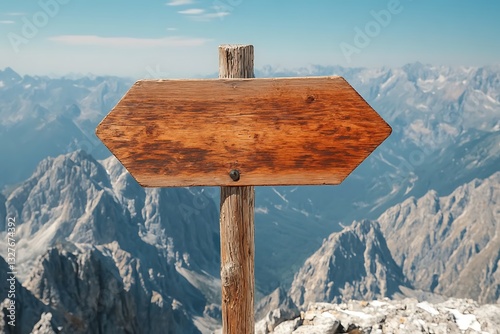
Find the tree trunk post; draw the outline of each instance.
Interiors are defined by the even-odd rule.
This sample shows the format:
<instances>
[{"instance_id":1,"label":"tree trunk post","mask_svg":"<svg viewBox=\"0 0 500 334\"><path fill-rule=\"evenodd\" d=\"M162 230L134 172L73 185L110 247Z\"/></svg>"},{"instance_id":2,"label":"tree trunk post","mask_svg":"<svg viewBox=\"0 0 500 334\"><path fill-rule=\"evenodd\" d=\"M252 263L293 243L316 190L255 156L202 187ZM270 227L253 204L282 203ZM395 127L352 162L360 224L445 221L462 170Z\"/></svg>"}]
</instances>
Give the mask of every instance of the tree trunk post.
<instances>
[{"instance_id":1,"label":"tree trunk post","mask_svg":"<svg viewBox=\"0 0 500 334\"><path fill-rule=\"evenodd\" d=\"M223 334L254 334L254 290L255 286L254 271L254 211L255 195L253 186L236 186L232 187L221 187L220 222L222 305L222 312ZM254 60L254 51L252 45L221 45L219 49L219 78L254 78L253 64ZM233 180L239 179L239 170L228 171Z\"/></svg>"}]
</instances>

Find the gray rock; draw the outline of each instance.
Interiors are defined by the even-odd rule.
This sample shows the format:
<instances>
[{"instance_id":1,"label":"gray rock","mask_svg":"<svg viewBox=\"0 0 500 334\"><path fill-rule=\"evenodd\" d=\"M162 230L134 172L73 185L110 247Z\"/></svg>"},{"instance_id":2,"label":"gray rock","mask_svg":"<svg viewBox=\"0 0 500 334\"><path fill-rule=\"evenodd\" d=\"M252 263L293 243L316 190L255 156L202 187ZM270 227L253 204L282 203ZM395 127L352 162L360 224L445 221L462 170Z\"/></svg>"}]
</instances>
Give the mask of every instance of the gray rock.
<instances>
[{"instance_id":1,"label":"gray rock","mask_svg":"<svg viewBox=\"0 0 500 334\"><path fill-rule=\"evenodd\" d=\"M40 320L34 327L32 331L32 334L56 334L57 332L55 331L51 322L52 320L52 314L50 313L42 313Z\"/></svg>"},{"instance_id":2,"label":"gray rock","mask_svg":"<svg viewBox=\"0 0 500 334\"><path fill-rule=\"evenodd\" d=\"M314 314L308 313L305 314L305 318L301 326L296 329L293 333L299 334L306 333L327 333L332 334L336 333L341 323L331 314L327 312L322 313L318 313Z\"/></svg>"},{"instance_id":3,"label":"gray rock","mask_svg":"<svg viewBox=\"0 0 500 334\"><path fill-rule=\"evenodd\" d=\"M201 317L209 317L213 314L204 313L205 306L220 301L220 286L218 282L219 260L218 213L212 197L205 194L203 189L142 189L114 157L100 163L82 150L42 161L31 178L12 190L6 201L7 216L17 218L17 263L18 277L38 299L53 309L35 308L27 321L31 330L43 312L50 312L54 317L52 322L57 329L60 314L76 329L71 332L92 331L96 332L116 328L116 332L140 330L154 334L156 326L164 332L198 333L193 322ZM64 329L68 330L68 322L63 321ZM1 246L0 253L8 248ZM212 323L218 319L211 321L197 323Z\"/></svg>"},{"instance_id":4,"label":"gray rock","mask_svg":"<svg viewBox=\"0 0 500 334\"><path fill-rule=\"evenodd\" d=\"M65 315L66 323L62 325L63 331L75 333L174 333L182 332L189 333L198 333L187 311L179 302L165 294L150 290L144 282L145 278L141 273L141 264L139 260L126 260L126 254L121 255L124 262L123 267L117 267L112 255L96 248L91 248L69 253L60 246L51 250L39 260L39 264L25 284L28 289L41 301ZM39 323L40 328L51 322L45 314ZM117 257L124 252L114 248ZM129 272L131 276L124 275L123 271Z\"/></svg>"},{"instance_id":5,"label":"gray rock","mask_svg":"<svg viewBox=\"0 0 500 334\"><path fill-rule=\"evenodd\" d=\"M257 327L256 333L266 334L274 331L277 326L283 322L289 320L296 318L300 314L299 310L290 297L287 296L286 292L282 288L278 288L274 292L260 300L256 307L256 319L263 318L257 323Z\"/></svg>"},{"instance_id":6,"label":"gray rock","mask_svg":"<svg viewBox=\"0 0 500 334\"><path fill-rule=\"evenodd\" d=\"M12 291L10 282L6 279L0 281L0 296L6 299L0 300L0 333L30 333L36 325L41 319L41 314L51 314L50 321L55 329L64 323L64 314L60 313L49 305L44 304L39 300L28 290L15 279L15 303L13 308L9 297ZM5 273L11 272L8 265L4 259L0 256L0 272ZM47 315L42 323L47 323L48 316ZM70 331L74 329L68 325L66 328ZM12 317L11 310L13 310L15 317ZM10 326L14 324L16 326Z\"/></svg>"},{"instance_id":7,"label":"gray rock","mask_svg":"<svg viewBox=\"0 0 500 334\"><path fill-rule=\"evenodd\" d=\"M302 317L282 323L279 327L288 329L297 328L293 331L283 331L279 333L309 333L324 334L349 333L353 334L384 333L404 334L423 333L443 333L453 334L472 333L483 334L487 333L494 334L500 333L500 329L497 325L500 318L500 305L487 305L479 307L476 303L471 300L450 299L443 303L433 304L426 302L419 302L414 299L408 299L396 301L386 299L379 301L352 301L342 304L312 303ZM299 319L303 319L303 323L297 323Z\"/></svg>"},{"instance_id":8,"label":"gray rock","mask_svg":"<svg viewBox=\"0 0 500 334\"><path fill-rule=\"evenodd\" d=\"M299 318L289 321L283 322L276 327L272 333L275 334L287 334L291 333L295 330L301 325L302 321L300 318ZM256 334L258 334L257 331Z\"/></svg>"}]
</instances>

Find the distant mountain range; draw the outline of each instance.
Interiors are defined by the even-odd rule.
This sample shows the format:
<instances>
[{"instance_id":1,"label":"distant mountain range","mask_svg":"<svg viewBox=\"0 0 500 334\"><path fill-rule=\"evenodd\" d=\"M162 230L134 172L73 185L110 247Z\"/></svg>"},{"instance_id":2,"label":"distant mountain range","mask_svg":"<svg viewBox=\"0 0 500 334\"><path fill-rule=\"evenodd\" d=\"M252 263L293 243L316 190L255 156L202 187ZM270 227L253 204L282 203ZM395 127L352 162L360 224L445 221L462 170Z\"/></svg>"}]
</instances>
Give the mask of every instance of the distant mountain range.
<instances>
[{"instance_id":1,"label":"distant mountain range","mask_svg":"<svg viewBox=\"0 0 500 334\"><path fill-rule=\"evenodd\" d=\"M393 135L338 187L260 187L256 195L256 273L258 296L270 293L280 286L299 307L310 301L339 301L351 298L372 298L424 292L473 298L481 302L498 302L500 289L497 271L499 248L496 238L499 219L498 173L500 169L500 69L492 67L476 68L435 67L416 63L399 68L359 69L314 66L293 71L283 71L269 67L256 72L258 76L343 75L393 127ZM26 328L38 325L73 328L83 333L113 327L137 326L160 316L165 331L208 332L217 327L219 312L219 280L218 190L212 188L142 189L92 134L97 124L132 84L130 79L107 77L87 77L78 79L20 76L9 68L0 73L0 155L7 158L0 163L0 185L5 188L0 196L0 222L11 216L17 217L19 278L23 283L28 302ZM119 305L105 296L110 291L121 297ZM98 327L77 327L93 321ZM149 306L141 312L136 308L138 304ZM75 280L60 281L62 274ZM2 237L0 254L5 257ZM99 318L103 311L108 317Z\"/></svg>"},{"instance_id":2,"label":"distant mountain range","mask_svg":"<svg viewBox=\"0 0 500 334\"><path fill-rule=\"evenodd\" d=\"M22 181L31 175L38 163L48 156L55 156L81 149L85 150L98 158L106 157L110 154L104 148L93 134L96 125L129 88L133 81L129 79L109 77L86 77L79 79L68 79L64 78L54 79L36 76L20 76L10 68L0 71L0 140L2 144L0 148L0 155L6 158L4 163L0 164L0 186L12 185Z\"/></svg>"}]
</instances>

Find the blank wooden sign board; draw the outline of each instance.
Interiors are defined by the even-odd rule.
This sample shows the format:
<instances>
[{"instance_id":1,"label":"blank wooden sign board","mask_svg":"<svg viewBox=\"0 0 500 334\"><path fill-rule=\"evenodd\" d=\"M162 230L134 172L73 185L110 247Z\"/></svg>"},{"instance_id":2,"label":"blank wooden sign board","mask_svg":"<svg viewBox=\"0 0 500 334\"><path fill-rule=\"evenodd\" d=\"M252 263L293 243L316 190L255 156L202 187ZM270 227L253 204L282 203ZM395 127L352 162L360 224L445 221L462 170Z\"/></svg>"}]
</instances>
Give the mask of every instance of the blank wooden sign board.
<instances>
[{"instance_id":1,"label":"blank wooden sign board","mask_svg":"<svg viewBox=\"0 0 500 334\"><path fill-rule=\"evenodd\" d=\"M224 45L219 48L220 78L212 80L142 80L137 82L98 126L96 134L143 187L221 186L221 265L223 325L224 333L241 334L254 333L253 305L254 283L254 186L285 185L335 185L340 183L379 145L391 134L391 128L342 77L319 77L264 79L253 79L253 45Z\"/></svg>"}]
</instances>

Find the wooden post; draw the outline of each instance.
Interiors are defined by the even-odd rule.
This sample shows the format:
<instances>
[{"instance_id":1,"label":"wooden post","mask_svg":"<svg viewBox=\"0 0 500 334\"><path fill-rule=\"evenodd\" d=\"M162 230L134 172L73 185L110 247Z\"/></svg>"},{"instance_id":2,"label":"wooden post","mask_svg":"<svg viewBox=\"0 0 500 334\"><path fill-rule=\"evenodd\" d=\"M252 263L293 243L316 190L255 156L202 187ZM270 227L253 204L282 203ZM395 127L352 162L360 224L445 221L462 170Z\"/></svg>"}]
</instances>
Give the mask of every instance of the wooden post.
<instances>
[{"instance_id":1,"label":"wooden post","mask_svg":"<svg viewBox=\"0 0 500 334\"><path fill-rule=\"evenodd\" d=\"M220 226L222 303L223 334L247 334L254 333L254 209L255 195L253 186L235 186L233 187L221 187ZM252 45L221 45L219 49L219 78L254 78L253 64L254 54ZM234 180L239 178L239 171L236 169L228 172Z\"/></svg>"}]
</instances>

